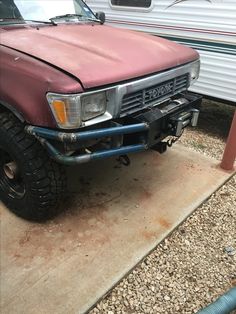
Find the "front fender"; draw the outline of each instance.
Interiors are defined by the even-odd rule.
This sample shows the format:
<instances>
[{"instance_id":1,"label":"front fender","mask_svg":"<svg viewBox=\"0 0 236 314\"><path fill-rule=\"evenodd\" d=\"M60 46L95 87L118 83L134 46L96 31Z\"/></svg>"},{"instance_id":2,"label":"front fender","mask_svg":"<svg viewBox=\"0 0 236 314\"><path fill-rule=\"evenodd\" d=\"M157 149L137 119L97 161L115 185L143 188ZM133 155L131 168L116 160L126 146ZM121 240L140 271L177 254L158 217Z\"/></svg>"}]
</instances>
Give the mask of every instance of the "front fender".
<instances>
[{"instance_id":1,"label":"front fender","mask_svg":"<svg viewBox=\"0 0 236 314\"><path fill-rule=\"evenodd\" d=\"M78 93L83 91L83 90L79 82L74 78L54 67L39 60L10 48L4 46L0 46L0 104L7 107L16 115L28 123L44 127L55 127L57 126L46 99L46 92L65 93Z\"/></svg>"}]
</instances>

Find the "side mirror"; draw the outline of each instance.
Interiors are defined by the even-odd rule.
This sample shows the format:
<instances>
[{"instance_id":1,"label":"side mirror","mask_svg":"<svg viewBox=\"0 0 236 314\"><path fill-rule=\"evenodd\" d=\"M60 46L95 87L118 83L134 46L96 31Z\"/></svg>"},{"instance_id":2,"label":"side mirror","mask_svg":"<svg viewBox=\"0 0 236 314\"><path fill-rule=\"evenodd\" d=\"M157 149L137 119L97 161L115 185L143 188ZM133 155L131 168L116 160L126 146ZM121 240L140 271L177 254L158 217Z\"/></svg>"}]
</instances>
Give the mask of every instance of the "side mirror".
<instances>
[{"instance_id":1,"label":"side mirror","mask_svg":"<svg viewBox=\"0 0 236 314\"><path fill-rule=\"evenodd\" d=\"M103 23L104 25L106 18L105 13L103 12L97 12L96 14L96 18L100 20L102 25Z\"/></svg>"}]
</instances>

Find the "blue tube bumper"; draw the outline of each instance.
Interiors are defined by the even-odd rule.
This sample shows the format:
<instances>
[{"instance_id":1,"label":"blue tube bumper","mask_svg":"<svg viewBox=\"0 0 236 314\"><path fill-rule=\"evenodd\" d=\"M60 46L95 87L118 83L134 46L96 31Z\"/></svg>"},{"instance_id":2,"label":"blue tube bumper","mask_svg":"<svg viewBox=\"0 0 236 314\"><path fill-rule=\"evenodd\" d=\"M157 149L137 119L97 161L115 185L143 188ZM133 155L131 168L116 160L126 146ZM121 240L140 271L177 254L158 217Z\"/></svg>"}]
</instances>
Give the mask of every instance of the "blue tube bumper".
<instances>
[{"instance_id":1,"label":"blue tube bumper","mask_svg":"<svg viewBox=\"0 0 236 314\"><path fill-rule=\"evenodd\" d=\"M58 162L68 165L86 163L90 161L98 159L102 159L114 156L127 154L130 153L140 152L145 150L149 148L148 147L147 145L140 144L127 146L96 152L89 154L84 154L77 156L66 156L62 154L54 147L48 142L43 143L46 147L52 158L56 160Z\"/></svg>"},{"instance_id":2,"label":"blue tube bumper","mask_svg":"<svg viewBox=\"0 0 236 314\"><path fill-rule=\"evenodd\" d=\"M55 140L66 143L71 143L84 140L88 140L96 138L100 138L114 136L119 135L130 134L149 130L149 125L146 123L137 123L139 124L134 124L123 126L119 126L107 128L99 129L89 131L70 133L62 132L44 128L31 126L27 126L26 129L27 133L34 135L37 135L44 138L48 139Z\"/></svg>"},{"instance_id":3,"label":"blue tube bumper","mask_svg":"<svg viewBox=\"0 0 236 314\"><path fill-rule=\"evenodd\" d=\"M107 150L103 150L96 152L83 154L76 156L68 156L63 154L52 145L48 140L55 140L64 143L74 143L78 141L94 139L119 135L130 134L148 131L149 127L148 123L139 123L125 126L120 126L100 129L88 131L72 133L69 133L52 130L39 127L29 126L26 127L26 132L36 137L47 150L51 157L58 162L69 165L84 163L97 159L101 159L114 156L121 155L143 151L148 149L148 145L144 143L113 148Z\"/></svg>"},{"instance_id":4,"label":"blue tube bumper","mask_svg":"<svg viewBox=\"0 0 236 314\"><path fill-rule=\"evenodd\" d=\"M165 151L167 145L161 141L169 135L177 137L180 137L185 127L189 125L196 126L198 120L199 110L193 108L201 102L201 96L191 93L186 94L180 95L179 99L170 100L169 103L161 107L150 108L124 118L117 120L122 122L112 121L105 124L95 125L93 129L85 129L81 128L78 132L57 130L33 126L26 126L25 131L29 134L36 137L46 149L51 157L58 162L69 165L83 163L98 159L138 152L146 150L150 147L160 152ZM77 152L75 155L64 153L61 152ZM86 148L92 147L92 151ZM99 143L101 148L97 147ZM105 125L110 127L103 127Z\"/></svg>"}]
</instances>

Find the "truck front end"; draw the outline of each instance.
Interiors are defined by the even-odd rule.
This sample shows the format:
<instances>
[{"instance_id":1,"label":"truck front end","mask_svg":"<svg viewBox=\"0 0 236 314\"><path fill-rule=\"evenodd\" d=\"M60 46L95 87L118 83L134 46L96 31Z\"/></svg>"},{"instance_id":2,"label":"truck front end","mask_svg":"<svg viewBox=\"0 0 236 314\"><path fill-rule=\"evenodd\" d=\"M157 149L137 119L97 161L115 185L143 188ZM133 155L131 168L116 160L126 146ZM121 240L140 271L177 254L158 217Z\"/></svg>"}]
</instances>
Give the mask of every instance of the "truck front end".
<instances>
[{"instance_id":1,"label":"truck front end","mask_svg":"<svg viewBox=\"0 0 236 314\"><path fill-rule=\"evenodd\" d=\"M165 71L139 79L84 93L63 95L52 93L47 93L47 99L60 130L27 125L25 129L28 133L35 136L48 151L52 158L59 162L66 164L73 164L82 163L97 159L119 155L123 155L148 149L154 149L162 153L180 137L187 126L197 126L199 112L198 108L201 102L201 96L187 92L188 87L196 81L199 75L200 61L196 61Z\"/></svg>"}]
</instances>

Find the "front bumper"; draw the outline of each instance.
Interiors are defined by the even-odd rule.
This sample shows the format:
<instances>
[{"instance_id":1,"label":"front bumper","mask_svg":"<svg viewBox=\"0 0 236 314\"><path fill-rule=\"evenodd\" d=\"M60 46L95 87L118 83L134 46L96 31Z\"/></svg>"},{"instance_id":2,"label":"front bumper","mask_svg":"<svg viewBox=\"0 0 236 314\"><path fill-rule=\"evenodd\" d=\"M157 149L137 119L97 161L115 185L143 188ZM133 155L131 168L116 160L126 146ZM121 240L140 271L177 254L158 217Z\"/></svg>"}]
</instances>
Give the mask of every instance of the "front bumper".
<instances>
[{"instance_id":1,"label":"front bumper","mask_svg":"<svg viewBox=\"0 0 236 314\"><path fill-rule=\"evenodd\" d=\"M58 162L69 165L83 163L98 159L102 159L107 157L123 155L131 153L143 151L152 148L159 150L158 147L162 142L165 137L170 136L180 137L185 127L189 125L197 126L199 111L194 108L199 106L201 102L201 96L191 93L186 93L178 96L161 106L154 107L137 114L129 117L125 120L119 121L112 121L113 126L76 132L66 132L33 126L26 126L26 132L36 137L47 150L51 157ZM108 139L106 138L115 139L115 144L106 149L98 150L92 152L85 149L85 152L69 155L60 151L55 144L60 143L69 145L73 145L91 140Z\"/></svg>"}]
</instances>

